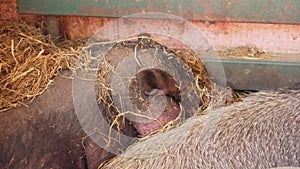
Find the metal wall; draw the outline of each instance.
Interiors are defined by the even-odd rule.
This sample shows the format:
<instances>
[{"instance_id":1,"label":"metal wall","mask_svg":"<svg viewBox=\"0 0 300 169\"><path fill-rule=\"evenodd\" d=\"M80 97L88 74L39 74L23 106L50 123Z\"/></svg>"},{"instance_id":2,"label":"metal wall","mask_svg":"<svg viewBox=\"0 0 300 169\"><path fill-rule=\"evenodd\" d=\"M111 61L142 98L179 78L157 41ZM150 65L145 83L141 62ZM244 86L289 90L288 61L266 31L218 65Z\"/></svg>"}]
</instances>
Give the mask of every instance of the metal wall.
<instances>
[{"instance_id":1,"label":"metal wall","mask_svg":"<svg viewBox=\"0 0 300 169\"><path fill-rule=\"evenodd\" d=\"M119 17L135 13L146 12L160 12L172 14L188 20L207 21L220 21L243 22L252 22L275 23L298 24L300 23L300 0L188 0L126 0L49 0L18 0L19 12L24 13L30 13L50 15L67 15L90 16L113 17Z\"/></svg>"}]
</instances>

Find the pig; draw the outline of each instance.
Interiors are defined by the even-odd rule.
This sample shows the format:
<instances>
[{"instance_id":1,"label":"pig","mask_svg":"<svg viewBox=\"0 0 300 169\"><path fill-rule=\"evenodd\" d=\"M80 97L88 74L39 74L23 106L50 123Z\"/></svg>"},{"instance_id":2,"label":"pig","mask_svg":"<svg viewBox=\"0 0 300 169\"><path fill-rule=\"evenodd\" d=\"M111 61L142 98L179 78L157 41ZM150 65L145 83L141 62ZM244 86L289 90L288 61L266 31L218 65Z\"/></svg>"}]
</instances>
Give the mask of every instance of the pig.
<instances>
[{"instance_id":1,"label":"pig","mask_svg":"<svg viewBox=\"0 0 300 169\"><path fill-rule=\"evenodd\" d=\"M44 93L31 102L26 103L27 106L20 107L4 112L0 114L0 130L1 134L0 143L0 168L6 168L85 168L98 168L104 162L114 157L117 154L104 149L91 139L79 121L75 111L72 93L72 79L66 78L72 74L70 71L64 70L60 72L61 76L56 77L52 86ZM164 125L170 121L175 119L179 113L179 105L167 96L167 104L165 110L158 119L160 123L153 121L146 123L142 123L136 122L132 123L126 122L124 127L121 132L133 138L138 137L144 137L156 130L160 129ZM165 74L161 75L155 70L155 74L154 78L149 80L145 77L141 77L141 81L146 82L140 87L143 89L147 87L157 88L161 90L165 90L167 95L173 95L168 87L169 83L162 83L163 80L170 77ZM130 143L119 143L125 147ZM149 86L153 83L159 83L159 85L153 86ZM172 93L177 93L179 89L176 88ZM174 84L173 80L170 84Z\"/></svg>"},{"instance_id":2,"label":"pig","mask_svg":"<svg viewBox=\"0 0 300 169\"><path fill-rule=\"evenodd\" d=\"M140 72L135 76L131 82L129 89L130 93L130 97L133 104L136 105L137 109L142 110L142 115L147 116L153 119L141 118L134 118L133 124L139 133L139 137L145 137L161 129L168 123L171 121L175 121L179 115L181 110L179 105L180 99L180 90L177 84L173 78L167 73L161 70L157 69L147 69Z\"/></svg>"},{"instance_id":3,"label":"pig","mask_svg":"<svg viewBox=\"0 0 300 169\"><path fill-rule=\"evenodd\" d=\"M235 103L225 107L223 106L206 110L207 115L203 116L195 115L177 128L168 131L138 142L131 146L122 154L118 156L103 167L106 169L116 168L129 169L151 169L164 168L169 169L190 168L209 168L222 169L227 168L260 169L282 167L300 167L300 84L290 88L279 89L275 91L263 91L251 94L241 102Z\"/></svg>"},{"instance_id":4,"label":"pig","mask_svg":"<svg viewBox=\"0 0 300 169\"><path fill-rule=\"evenodd\" d=\"M1 135L0 140L0 168L23 169L32 169L36 168L55 169L61 168L68 169L88 169L98 168L100 164L110 159L116 155L102 148L89 137L79 122L74 108L72 94L72 79L63 77L72 75L70 71L64 70L54 80L54 84L41 95L31 102L26 102L27 106L22 106L0 113L0 131ZM127 125L126 129L122 130L127 136L136 137L137 133L133 126Z\"/></svg>"},{"instance_id":5,"label":"pig","mask_svg":"<svg viewBox=\"0 0 300 169\"><path fill-rule=\"evenodd\" d=\"M181 60L180 58L192 57L188 54L183 54L177 57L176 53L161 45L146 34L140 34L137 38L117 43L109 50L105 56L106 61L110 66L106 64L100 64L100 70L104 70L101 76L108 81L112 92L114 103L116 107L123 112L134 112L135 114L128 113L124 116L132 121L138 132L140 137L144 137L156 132L172 121L178 123L183 119L192 116L199 107L205 107L210 100L208 96L210 92L210 81L205 78L199 78L200 76L207 77L208 75L202 63L197 69L198 82L196 82L193 70L188 67L187 61ZM99 46L95 45L86 49L94 52L99 51ZM156 99L155 104L151 104L151 98ZM108 68L114 68L114 71L106 70ZM167 102L161 106L157 105ZM130 64L131 68L127 70Z\"/></svg>"}]
</instances>

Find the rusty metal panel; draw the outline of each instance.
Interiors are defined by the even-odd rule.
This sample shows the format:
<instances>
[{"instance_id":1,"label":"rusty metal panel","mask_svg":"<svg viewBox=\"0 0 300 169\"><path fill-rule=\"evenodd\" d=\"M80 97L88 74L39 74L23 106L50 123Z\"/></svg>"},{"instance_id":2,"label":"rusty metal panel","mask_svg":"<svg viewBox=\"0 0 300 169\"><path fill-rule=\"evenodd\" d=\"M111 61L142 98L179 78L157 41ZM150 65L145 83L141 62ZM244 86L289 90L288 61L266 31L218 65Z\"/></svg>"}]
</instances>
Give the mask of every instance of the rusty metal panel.
<instances>
[{"instance_id":1,"label":"rusty metal panel","mask_svg":"<svg viewBox=\"0 0 300 169\"><path fill-rule=\"evenodd\" d=\"M255 90L276 89L282 87L291 86L300 83L300 62L285 62L261 61L239 60L222 60L216 59L202 58L206 66L213 67L218 67L221 61L223 66L226 77L226 81L227 85L234 89L245 90Z\"/></svg>"},{"instance_id":2,"label":"rusty metal panel","mask_svg":"<svg viewBox=\"0 0 300 169\"><path fill-rule=\"evenodd\" d=\"M57 0L17 0L18 4L19 13L30 14L63 15L93 16L110 17L119 17L135 13L148 12L159 12L172 14L189 20L202 21L209 21L213 22L218 21L245 22L281 23L292 24L300 24L300 0L212 0L150 0L137 0L133 1L129 0L63 0L65 1Z\"/></svg>"}]
</instances>

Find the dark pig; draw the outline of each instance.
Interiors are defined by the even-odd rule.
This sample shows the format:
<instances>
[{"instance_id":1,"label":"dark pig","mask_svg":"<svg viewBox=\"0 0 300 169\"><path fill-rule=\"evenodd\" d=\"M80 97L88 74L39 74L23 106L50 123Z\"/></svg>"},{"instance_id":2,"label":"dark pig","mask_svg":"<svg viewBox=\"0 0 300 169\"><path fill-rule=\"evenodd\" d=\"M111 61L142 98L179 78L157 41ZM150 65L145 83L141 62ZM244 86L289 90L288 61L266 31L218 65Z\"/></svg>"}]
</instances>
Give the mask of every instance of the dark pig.
<instances>
[{"instance_id":1,"label":"dark pig","mask_svg":"<svg viewBox=\"0 0 300 169\"><path fill-rule=\"evenodd\" d=\"M140 137L144 137L163 128L167 123L176 119L180 113L180 108L179 104L180 100L180 90L175 80L167 73L161 70L157 69L147 69L138 73L133 79L129 89L131 92L130 97L133 104L136 105L137 109L142 110L141 115L148 116L152 119L144 118L134 119L133 123L138 132Z\"/></svg>"},{"instance_id":2,"label":"dark pig","mask_svg":"<svg viewBox=\"0 0 300 169\"><path fill-rule=\"evenodd\" d=\"M75 113L72 96L72 80L67 78L58 77L54 79L54 86L52 86L41 95L36 98L32 103L28 103L28 107L20 107L1 113L0 114L0 131L1 135L0 140L0 168L25 169L38 169L42 168L49 169L51 168L56 169L60 168L65 169L90 169L97 168L103 162L115 156L115 155L101 148L88 137L79 122ZM127 135L136 136L136 132L134 128L127 127ZM62 74L66 76L71 73L63 70Z\"/></svg>"},{"instance_id":3,"label":"dark pig","mask_svg":"<svg viewBox=\"0 0 300 169\"><path fill-rule=\"evenodd\" d=\"M140 169L161 168L171 169L192 168L208 168L223 169L227 168L246 169L263 169L275 167L300 167L300 84L296 87L287 89L280 89L276 91L260 92L252 94L241 102L236 103L224 108L220 107L207 112L208 114L204 116L194 116L179 127L137 143L109 163L104 168Z\"/></svg>"}]
</instances>

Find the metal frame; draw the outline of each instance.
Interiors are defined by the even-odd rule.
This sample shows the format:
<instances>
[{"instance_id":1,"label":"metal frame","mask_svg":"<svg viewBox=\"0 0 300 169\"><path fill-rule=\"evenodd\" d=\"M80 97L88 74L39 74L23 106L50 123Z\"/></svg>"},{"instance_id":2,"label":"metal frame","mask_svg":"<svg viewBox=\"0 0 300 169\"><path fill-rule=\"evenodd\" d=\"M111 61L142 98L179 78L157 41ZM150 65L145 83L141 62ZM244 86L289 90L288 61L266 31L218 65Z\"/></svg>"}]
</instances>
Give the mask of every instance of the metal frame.
<instances>
[{"instance_id":1,"label":"metal frame","mask_svg":"<svg viewBox=\"0 0 300 169\"><path fill-rule=\"evenodd\" d=\"M137 0L133 1L127 0L83 0L17 0L19 13L28 14L57 15L91 16L102 17L121 17L125 15L142 12L159 12L168 13L179 16L188 20L216 22L245 22L291 24L300 25L300 0L231 0L192 0L188 1L184 0L171 0L167 1L161 0ZM282 57L287 59L275 61L271 59L262 61L242 60L232 60L224 59L220 60L207 58L203 58L204 63L210 66L219 65L219 62L222 62L226 76L228 85L235 89L248 90L274 89L280 87L300 83L300 54L289 57ZM46 23L51 23L48 27L52 30L58 28L58 21L54 16L46 17Z\"/></svg>"}]
</instances>

